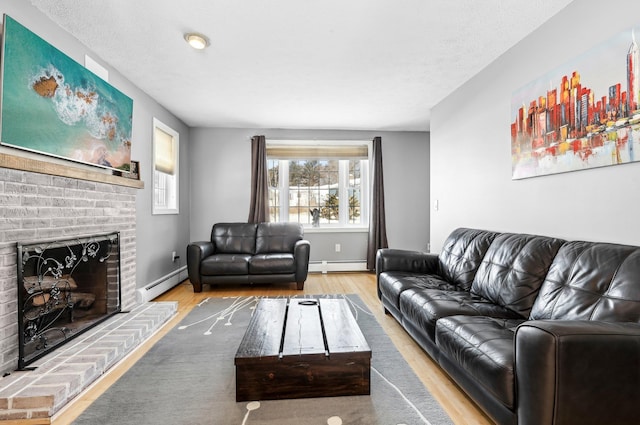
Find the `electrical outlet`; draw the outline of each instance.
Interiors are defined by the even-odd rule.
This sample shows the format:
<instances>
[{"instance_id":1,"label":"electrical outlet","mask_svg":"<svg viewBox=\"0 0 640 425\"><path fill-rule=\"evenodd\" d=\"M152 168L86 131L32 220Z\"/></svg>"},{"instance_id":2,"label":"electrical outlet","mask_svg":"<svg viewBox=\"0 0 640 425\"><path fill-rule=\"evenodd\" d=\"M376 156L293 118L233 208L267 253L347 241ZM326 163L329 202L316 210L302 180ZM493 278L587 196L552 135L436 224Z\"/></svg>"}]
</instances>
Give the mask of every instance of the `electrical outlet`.
<instances>
[{"instance_id":1,"label":"electrical outlet","mask_svg":"<svg viewBox=\"0 0 640 425\"><path fill-rule=\"evenodd\" d=\"M335 244L335 252L337 253L341 252L341 244Z\"/></svg>"}]
</instances>

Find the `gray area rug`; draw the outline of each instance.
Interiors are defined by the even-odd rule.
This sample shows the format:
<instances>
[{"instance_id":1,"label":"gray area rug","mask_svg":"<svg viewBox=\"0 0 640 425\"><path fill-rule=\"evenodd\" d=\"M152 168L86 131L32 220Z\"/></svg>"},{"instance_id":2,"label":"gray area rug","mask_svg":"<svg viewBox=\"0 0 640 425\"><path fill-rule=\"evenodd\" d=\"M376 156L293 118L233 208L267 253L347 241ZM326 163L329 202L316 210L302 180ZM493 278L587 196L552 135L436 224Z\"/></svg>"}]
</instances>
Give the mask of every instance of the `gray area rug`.
<instances>
[{"instance_id":1,"label":"gray area rug","mask_svg":"<svg viewBox=\"0 0 640 425\"><path fill-rule=\"evenodd\" d=\"M328 298L343 297L348 300L352 311L372 351L371 395L248 402L235 402L235 376L234 357L259 297L208 298L204 300L88 408L73 424L80 425L134 424L138 425L151 424L193 425L206 424L243 425L263 424L282 425L316 424L320 425L365 424L405 425L419 424L444 425L452 422L416 376L362 301L357 295L322 295Z\"/></svg>"}]
</instances>

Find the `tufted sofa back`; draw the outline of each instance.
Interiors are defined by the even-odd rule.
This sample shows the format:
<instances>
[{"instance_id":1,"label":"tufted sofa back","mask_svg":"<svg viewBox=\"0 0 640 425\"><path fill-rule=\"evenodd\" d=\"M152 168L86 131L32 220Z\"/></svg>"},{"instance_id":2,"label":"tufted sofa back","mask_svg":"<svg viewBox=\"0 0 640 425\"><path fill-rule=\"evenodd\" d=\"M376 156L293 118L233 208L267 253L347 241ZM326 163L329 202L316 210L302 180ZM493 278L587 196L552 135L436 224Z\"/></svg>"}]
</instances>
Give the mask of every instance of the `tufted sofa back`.
<instances>
[{"instance_id":1,"label":"tufted sofa back","mask_svg":"<svg viewBox=\"0 0 640 425\"><path fill-rule=\"evenodd\" d=\"M249 223L215 223L212 228L211 239L215 247L215 251L233 254L254 254L256 247L256 234L257 224Z\"/></svg>"},{"instance_id":2,"label":"tufted sofa back","mask_svg":"<svg viewBox=\"0 0 640 425\"><path fill-rule=\"evenodd\" d=\"M304 235L303 226L298 223L288 223L260 223L257 228L256 245L256 253L290 253L294 251L294 247L297 241L302 240Z\"/></svg>"},{"instance_id":3,"label":"tufted sofa back","mask_svg":"<svg viewBox=\"0 0 640 425\"><path fill-rule=\"evenodd\" d=\"M445 241L438 258L439 275L449 282L454 284L460 288L468 291L471 287L473 280L485 254L498 233L476 229L458 228L451 233Z\"/></svg>"},{"instance_id":4,"label":"tufted sofa back","mask_svg":"<svg viewBox=\"0 0 640 425\"><path fill-rule=\"evenodd\" d=\"M539 290L558 251L565 242L564 240L542 236L535 235L505 233L496 236L488 250L479 267L471 288L471 292L517 313L524 318L528 317Z\"/></svg>"},{"instance_id":5,"label":"tufted sofa back","mask_svg":"<svg viewBox=\"0 0 640 425\"><path fill-rule=\"evenodd\" d=\"M574 241L565 243L559 251L550 268L531 311L530 319L591 320L640 323L640 247L601 243Z\"/></svg>"}]
</instances>

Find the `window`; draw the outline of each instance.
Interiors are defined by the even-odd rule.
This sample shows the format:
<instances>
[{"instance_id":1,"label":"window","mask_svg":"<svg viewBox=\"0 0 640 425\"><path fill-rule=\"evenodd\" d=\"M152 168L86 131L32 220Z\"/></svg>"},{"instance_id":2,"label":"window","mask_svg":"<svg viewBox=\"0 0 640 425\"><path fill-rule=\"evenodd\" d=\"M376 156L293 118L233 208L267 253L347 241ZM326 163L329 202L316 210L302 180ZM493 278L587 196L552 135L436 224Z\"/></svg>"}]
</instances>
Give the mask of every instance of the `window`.
<instances>
[{"instance_id":1,"label":"window","mask_svg":"<svg viewBox=\"0 0 640 425\"><path fill-rule=\"evenodd\" d=\"M364 227L368 226L369 180L369 142L349 142L327 141L323 142L281 141L268 141L267 146L267 164L269 195L269 214L271 222L297 222L311 226L313 222L312 211L318 209L319 227Z\"/></svg>"},{"instance_id":2,"label":"window","mask_svg":"<svg viewBox=\"0 0 640 425\"><path fill-rule=\"evenodd\" d=\"M154 118L153 123L153 208L152 214L179 214L178 168L179 160L179 134L168 126Z\"/></svg>"}]
</instances>

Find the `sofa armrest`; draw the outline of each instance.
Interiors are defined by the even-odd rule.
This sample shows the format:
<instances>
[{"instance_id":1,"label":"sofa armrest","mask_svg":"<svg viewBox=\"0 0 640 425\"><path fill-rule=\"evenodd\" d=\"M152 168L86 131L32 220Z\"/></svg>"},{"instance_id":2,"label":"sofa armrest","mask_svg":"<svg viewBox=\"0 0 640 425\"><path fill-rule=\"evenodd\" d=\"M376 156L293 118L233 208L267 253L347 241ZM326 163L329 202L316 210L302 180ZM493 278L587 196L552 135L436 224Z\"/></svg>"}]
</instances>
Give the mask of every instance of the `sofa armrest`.
<instances>
[{"instance_id":1,"label":"sofa armrest","mask_svg":"<svg viewBox=\"0 0 640 425\"><path fill-rule=\"evenodd\" d=\"M200 276L200 264L203 259L213 254L215 249L214 244L209 241L199 241L190 243L187 248L187 266L189 279L193 286L195 292L201 292L202 284Z\"/></svg>"},{"instance_id":2,"label":"sofa armrest","mask_svg":"<svg viewBox=\"0 0 640 425\"><path fill-rule=\"evenodd\" d=\"M398 249L385 248L377 250L376 261L376 275L386 271L400 271L420 273L436 273L438 265L438 256L434 254L417 251L404 250Z\"/></svg>"},{"instance_id":3,"label":"sofa armrest","mask_svg":"<svg viewBox=\"0 0 640 425\"><path fill-rule=\"evenodd\" d=\"M301 286L307 278L308 274L309 261L310 255L310 242L307 240L298 240L294 246L294 258L296 269L295 273L296 277L296 282Z\"/></svg>"},{"instance_id":4,"label":"sofa armrest","mask_svg":"<svg viewBox=\"0 0 640 425\"><path fill-rule=\"evenodd\" d=\"M640 413L640 323L614 323L595 321L574 321L538 320L523 323L516 329L515 344L515 364L518 425L543 424L563 425L568 424L596 424L607 423L626 424L637 423Z\"/></svg>"},{"instance_id":5,"label":"sofa armrest","mask_svg":"<svg viewBox=\"0 0 640 425\"><path fill-rule=\"evenodd\" d=\"M418 251L387 248L379 249L376 254L376 281L378 297L381 299L382 295L380 288L380 274L384 272L393 271L397 271L415 273L436 273L438 266L438 256L434 254Z\"/></svg>"}]
</instances>

